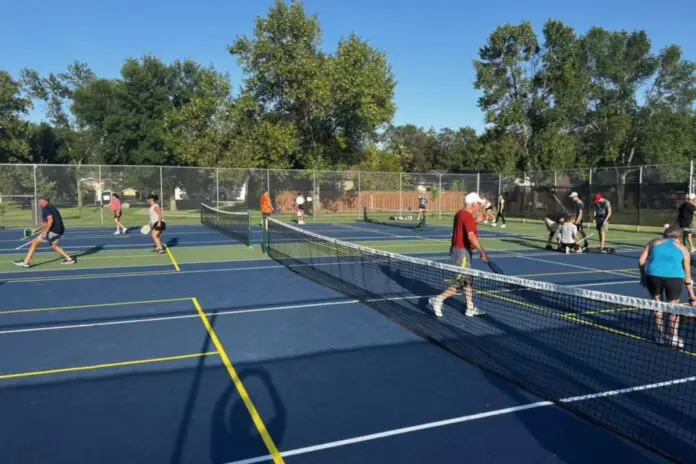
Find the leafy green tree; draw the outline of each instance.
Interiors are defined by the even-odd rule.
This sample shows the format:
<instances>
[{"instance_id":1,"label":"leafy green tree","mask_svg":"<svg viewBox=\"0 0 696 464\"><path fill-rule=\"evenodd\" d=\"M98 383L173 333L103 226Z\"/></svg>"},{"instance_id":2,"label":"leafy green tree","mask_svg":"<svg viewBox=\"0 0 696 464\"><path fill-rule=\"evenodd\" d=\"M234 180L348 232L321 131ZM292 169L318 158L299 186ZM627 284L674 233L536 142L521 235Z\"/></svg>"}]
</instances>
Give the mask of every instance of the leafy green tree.
<instances>
[{"instance_id":1,"label":"leafy green tree","mask_svg":"<svg viewBox=\"0 0 696 464\"><path fill-rule=\"evenodd\" d=\"M22 82L15 80L7 71L0 71L0 162L29 162L29 146L27 142L27 135L29 128L29 124L24 118L32 106L31 100L23 93Z\"/></svg>"}]
</instances>

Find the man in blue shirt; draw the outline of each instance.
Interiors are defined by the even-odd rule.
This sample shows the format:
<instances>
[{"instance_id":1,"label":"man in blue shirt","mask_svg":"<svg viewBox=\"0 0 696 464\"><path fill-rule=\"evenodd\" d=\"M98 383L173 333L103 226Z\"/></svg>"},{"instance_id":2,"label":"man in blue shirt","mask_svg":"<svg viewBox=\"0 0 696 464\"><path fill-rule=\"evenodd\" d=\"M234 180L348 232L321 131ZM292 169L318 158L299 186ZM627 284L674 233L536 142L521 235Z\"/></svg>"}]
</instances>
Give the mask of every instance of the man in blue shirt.
<instances>
[{"instance_id":1,"label":"man in blue shirt","mask_svg":"<svg viewBox=\"0 0 696 464\"><path fill-rule=\"evenodd\" d=\"M605 247L606 235L612 215L612 211L610 203L607 199L605 199L601 193L596 193L594 199L594 207L596 227L600 238L600 253L606 253L610 251Z\"/></svg>"},{"instance_id":2,"label":"man in blue shirt","mask_svg":"<svg viewBox=\"0 0 696 464\"><path fill-rule=\"evenodd\" d=\"M43 197L39 199L39 204L42 209L42 217L43 221L41 226L37 227L33 230L34 233L42 231L33 241L24 260L14 262L16 266L27 268L31 267L31 261L38 247L41 243L48 242L52 249L64 258L63 264L75 264L76 260L65 252L58 244L65 231L64 223L59 211L55 206L51 205L47 198Z\"/></svg>"}]
</instances>

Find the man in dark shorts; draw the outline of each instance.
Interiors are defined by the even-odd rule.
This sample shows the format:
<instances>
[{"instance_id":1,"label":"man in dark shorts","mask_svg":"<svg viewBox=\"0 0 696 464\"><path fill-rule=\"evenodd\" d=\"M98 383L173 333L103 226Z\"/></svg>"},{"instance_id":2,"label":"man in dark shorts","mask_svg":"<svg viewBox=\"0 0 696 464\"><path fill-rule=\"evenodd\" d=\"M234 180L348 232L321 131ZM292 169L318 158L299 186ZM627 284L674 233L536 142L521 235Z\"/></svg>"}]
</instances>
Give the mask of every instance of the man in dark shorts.
<instances>
[{"instance_id":1,"label":"man in dark shorts","mask_svg":"<svg viewBox=\"0 0 696 464\"><path fill-rule=\"evenodd\" d=\"M597 193L594 198L595 223L600 239L600 253L606 253L610 251L605 248L606 234L609 226L609 222L612 216L612 209L609 201L604 198L601 193Z\"/></svg>"},{"instance_id":2,"label":"man in dark shorts","mask_svg":"<svg viewBox=\"0 0 696 464\"><path fill-rule=\"evenodd\" d=\"M477 224L475 217L480 212L483 202L477 193L473 192L467 195L465 199L465 207L457 212L454 217L450 254L453 264L460 268L472 268L472 250L478 250L484 263L488 263L488 257L478 238ZM471 280L464 277L461 282L448 288L439 296L430 298L428 302L430 308L437 317L443 317L443 303L449 298L462 291L465 295L467 308L465 315L471 317L486 314L475 307L473 299L473 290Z\"/></svg>"},{"instance_id":3,"label":"man in dark shorts","mask_svg":"<svg viewBox=\"0 0 696 464\"><path fill-rule=\"evenodd\" d=\"M420 197L419 195L419 206L418 221L423 221L425 218L425 216L427 208L427 199L425 196L421 195Z\"/></svg>"},{"instance_id":4,"label":"man in dark shorts","mask_svg":"<svg viewBox=\"0 0 696 464\"><path fill-rule=\"evenodd\" d=\"M584 205L579 196L577 192L572 192L569 197L573 202L573 210L572 223L576 225L578 231L581 235L584 240L586 237L583 224L584 216Z\"/></svg>"},{"instance_id":5,"label":"man in dark shorts","mask_svg":"<svg viewBox=\"0 0 696 464\"><path fill-rule=\"evenodd\" d=\"M683 238L682 242L684 246L688 246L692 254L696 251L693 246L691 229L694 216L696 212L696 194L691 193L686 196L686 201L680 205L678 212L678 225L683 231Z\"/></svg>"},{"instance_id":6,"label":"man in dark shorts","mask_svg":"<svg viewBox=\"0 0 696 464\"><path fill-rule=\"evenodd\" d=\"M42 217L43 221L42 225L33 230L35 233L41 231L41 234L33 240L25 258L22 260L13 262L16 266L27 268L31 267L31 261L38 247L42 243L47 242L53 250L64 258L63 265L75 264L76 260L65 252L58 244L65 231L63 220L59 210L54 206L50 204L49 199L45 197L40 197L39 204L42 209Z\"/></svg>"}]
</instances>

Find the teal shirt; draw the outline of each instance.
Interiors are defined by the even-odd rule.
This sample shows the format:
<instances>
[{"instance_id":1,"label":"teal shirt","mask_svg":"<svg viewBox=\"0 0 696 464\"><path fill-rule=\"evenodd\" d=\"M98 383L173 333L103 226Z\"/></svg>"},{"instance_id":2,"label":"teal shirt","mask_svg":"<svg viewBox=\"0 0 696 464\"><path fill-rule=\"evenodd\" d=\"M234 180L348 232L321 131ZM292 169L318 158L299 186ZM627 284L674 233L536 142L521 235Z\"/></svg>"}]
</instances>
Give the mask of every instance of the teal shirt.
<instances>
[{"instance_id":1,"label":"teal shirt","mask_svg":"<svg viewBox=\"0 0 696 464\"><path fill-rule=\"evenodd\" d=\"M653 244L649 252L645 273L650 276L666 278L685 278L684 264L684 256L676 241L668 239L659 244Z\"/></svg>"}]
</instances>

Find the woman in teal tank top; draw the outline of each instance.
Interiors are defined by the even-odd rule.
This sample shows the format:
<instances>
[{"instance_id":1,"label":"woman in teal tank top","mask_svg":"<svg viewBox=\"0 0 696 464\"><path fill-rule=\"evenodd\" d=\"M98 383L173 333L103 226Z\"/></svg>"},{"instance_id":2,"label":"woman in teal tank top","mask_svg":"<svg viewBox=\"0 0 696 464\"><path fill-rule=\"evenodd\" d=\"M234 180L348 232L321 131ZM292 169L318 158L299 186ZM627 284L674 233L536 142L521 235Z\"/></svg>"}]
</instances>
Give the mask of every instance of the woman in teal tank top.
<instances>
[{"instance_id":1,"label":"woman in teal tank top","mask_svg":"<svg viewBox=\"0 0 696 464\"><path fill-rule=\"evenodd\" d=\"M643 250L639 259L639 267L641 271L641 283L646 286L651 296L655 300L678 304L683 289L685 285L689 295L689 301L692 306L696 306L696 298L694 294L691 270L691 257L688 250L682 244L683 231L677 227L670 227L665 232L665 238L651 241ZM678 335L679 319L678 314L670 314L668 332L665 331L662 311L655 311L655 317L657 332L656 340L658 344L669 345L680 348L684 347L683 339Z\"/></svg>"}]
</instances>

